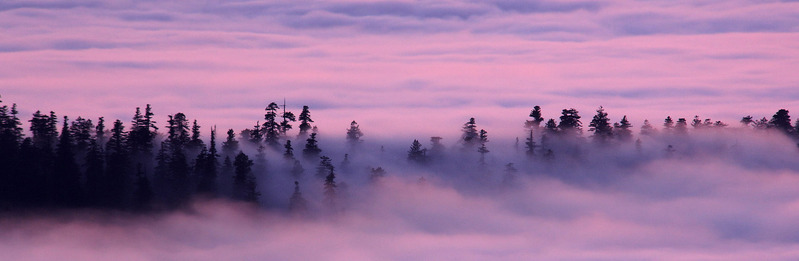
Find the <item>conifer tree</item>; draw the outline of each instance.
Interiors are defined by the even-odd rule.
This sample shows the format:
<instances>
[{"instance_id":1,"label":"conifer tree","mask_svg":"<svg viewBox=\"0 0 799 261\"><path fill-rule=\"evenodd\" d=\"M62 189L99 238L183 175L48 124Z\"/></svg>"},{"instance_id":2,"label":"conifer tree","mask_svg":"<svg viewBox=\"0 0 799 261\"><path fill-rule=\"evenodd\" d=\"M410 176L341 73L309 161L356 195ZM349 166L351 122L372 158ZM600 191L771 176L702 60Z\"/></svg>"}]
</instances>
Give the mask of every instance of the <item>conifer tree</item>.
<instances>
[{"instance_id":1,"label":"conifer tree","mask_svg":"<svg viewBox=\"0 0 799 261\"><path fill-rule=\"evenodd\" d=\"M243 152L239 152L235 159L234 164L235 169L233 194L235 199L250 202L257 202L260 194L257 189L256 179L252 172L253 161L245 154Z\"/></svg>"},{"instance_id":2,"label":"conifer tree","mask_svg":"<svg viewBox=\"0 0 799 261\"><path fill-rule=\"evenodd\" d=\"M540 106L536 105L529 115L532 119L525 122L525 127L529 129L537 129L540 127L540 123L544 121L544 118L542 117L541 110Z\"/></svg>"},{"instance_id":3,"label":"conifer tree","mask_svg":"<svg viewBox=\"0 0 799 261\"><path fill-rule=\"evenodd\" d=\"M75 147L75 151L79 154L85 154L90 142L90 140L92 137L92 131L94 130L94 126L91 120L88 120L81 117L77 117L71 124L69 131L74 141Z\"/></svg>"},{"instance_id":4,"label":"conifer tree","mask_svg":"<svg viewBox=\"0 0 799 261\"><path fill-rule=\"evenodd\" d=\"M562 114L560 117L560 123L558 124L558 128L560 132L566 135L580 135L582 132L582 124L580 120L581 117L577 114L580 112L573 108L568 109L563 109Z\"/></svg>"},{"instance_id":5,"label":"conifer tree","mask_svg":"<svg viewBox=\"0 0 799 261\"><path fill-rule=\"evenodd\" d=\"M617 139L623 142L624 142L628 141L632 139L632 130L629 129L632 128L632 124L628 121L626 115L624 115L621 121L617 123L614 123L614 132Z\"/></svg>"},{"instance_id":6,"label":"conifer tree","mask_svg":"<svg viewBox=\"0 0 799 261\"><path fill-rule=\"evenodd\" d=\"M677 122L674 127L674 131L676 134L683 135L687 134L687 122L685 118L679 118Z\"/></svg>"},{"instance_id":7,"label":"conifer tree","mask_svg":"<svg viewBox=\"0 0 799 261\"><path fill-rule=\"evenodd\" d=\"M263 136L264 132L259 121L258 121L252 130L245 129L242 133L243 136L247 136L248 140L251 144L258 145L260 145L263 140Z\"/></svg>"},{"instance_id":8,"label":"conifer tree","mask_svg":"<svg viewBox=\"0 0 799 261\"><path fill-rule=\"evenodd\" d=\"M423 149L421 143L416 139L414 139L408 153L407 159L412 162L417 163L424 163L425 161L426 155L426 149Z\"/></svg>"},{"instance_id":9,"label":"conifer tree","mask_svg":"<svg viewBox=\"0 0 799 261\"><path fill-rule=\"evenodd\" d=\"M111 135L106 145L106 153L107 163L106 172L102 182L101 199L98 201L101 206L108 207L120 207L125 194L125 184L127 183L128 172L130 168L130 160L127 145L128 134L124 129L123 123L117 119L113 124L111 131Z\"/></svg>"},{"instance_id":10,"label":"conifer tree","mask_svg":"<svg viewBox=\"0 0 799 261\"><path fill-rule=\"evenodd\" d=\"M754 121L752 116L750 115L748 115L741 118L740 122L744 127L748 127L752 125Z\"/></svg>"},{"instance_id":11,"label":"conifer tree","mask_svg":"<svg viewBox=\"0 0 799 261\"><path fill-rule=\"evenodd\" d=\"M289 201L289 211L296 215L304 215L307 211L307 201L302 195L299 188L299 182L295 180L294 184L295 184L294 192L291 197Z\"/></svg>"},{"instance_id":12,"label":"conifer tree","mask_svg":"<svg viewBox=\"0 0 799 261\"><path fill-rule=\"evenodd\" d=\"M317 158L318 156L321 152L322 151L318 146L316 138L316 133L311 133L310 138L307 139L306 142L305 148L303 150L303 156L307 159L311 160Z\"/></svg>"},{"instance_id":13,"label":"conifer tree","mask_svg":"<svg viewBox=\"0 0 799 261\"><path fill-rule=\"evenodd\" d=\"M98 122L95 128L95 138L97 145L101 148L103 147L106 141L106 139L105 134L106 134L104 117L99 117Z\"/></svg>"},{"instance_id":14,"label":"conifer tree","mask_svg":"<svg viewBox=\"0 0 799 261\"><path fill-rule=\"evenodd\" d=\"M480 165L485 165L485 154L491 151L487 149L486 144L488 141L487 131L481 129L479 134L480 148L479 146L478 151L480 154L480 162L479 160Z\"/></svg>"},{"instance_id":15,"label":"conifer tree","mask_svg":"<svg viewBox=\"0 0 799 261\"><path fill-rule=\"evenodd\" d=\"M674 122L670 116L667 116L667 118L665 118L663 126L663 131L667 134L672 134L674 131Z\"/></svg>"},{"instance_id":16,"label":"conifer tree","mask_svg":"<svg viewBox=\"0 0 799 261\"><path fill-rule=\"evenodd\" d=\"M323 190L325 204L328 209L335 211L337 206L337 187L335 179L336 177L333 169L331 167L328 174L325 178L324 191Z\"/></svg>"},{"instance_id":17,"label":"conifer tree","mask_svg":"<svg viewBox=\"0 0 799 261\"><path fill-rule=\"evenodd\" d=\"M477 131L475 118L470 118L470 120L464 124L462 128L462 132L461 141L465 148L470 148L479 142L478 130Z\"/></svg>"},{"instance_id":18,"label":"conifer tree","mask_svg":"<svg viewBox=\"0 0 799 261\"><path fill-rule=\"evenodd\" d=\"M302 112L300 114L298 119L301 123L299 126L299 138L303 138L307 137L308 133L308 132L312 127L310 123L310 122L314 122L311 118L309 108L308 106L303 106Z\"/></svg>"},{"instance_id":19,"label":"conifer tree","mask_svg":"<svg viewBox=\"0 0 799 261\"><path fill-rule=\"evenodd\" d=\"M355 145L359 144L361 142L360 137L364 136L363 135L363 134L359 128L359 126L356 121L353 120L350 125L350 129L347 129L347 133L346 138L349 144L354 146Z\"/></svg>"},{"instance_id":20,"label":"conifer tree","mask_svg":"<svg viewBox=\"0 0 799 261\"><path fill-rule=\"evenodd\" d=\"M287 160L293 160L294 158L294 149L293 149L291 144L291 140L286 140L286 144L284 145L285 151L283 155Z\"/></svg>"},{"instance_id":21,"label":"conifer tree","mask_svg":"<svg viewBox=\"0 0 799 261\"><path fill-rule=\"evenodd\" d=\"M82 204L81 174L79 167L76 162L73 145L73 140L69 130L68 117L64 115L63 120L63 126L57 147L56 153L55 172L53 176L53 181L51 189L53 193L53 200L59 206L65 206L74 207Z\"/></svg>"},{"instance_id":22,"label":"conifer tree","mask_svg":"<svg viewBox=\"0 0 799 261\"><path fill-rule=\"evenodd\" d=\"M589 131L594 132L593 137L594 141L600 143L604 143L610 140L613 136L613 129L610 124L609 119L606 112L604 112L604 108L601 106L597 109L597 113L589 124Z\"/></svg>"},{"instance_id":23,"label":"conifer tree","mask_svg":"<svg viewBox=\"0 0 799 261\"><path fill-rule=\"evenodd\" d=\"M295 159L293 165L292 169L290 171L291 174L294 179L299 180L304 172L304 169L300 161Z\"/></svg>"},{"instance_id":24,"label":"conifer tree","mask_svg":"<svg viewBox=\"0 0 799 261\"><path fill-rule=\"evenodd\" d=\"M91 206L99 206L102 202L101 198L104 197L104 181L106 180L104 167L105 162L102 149L95 139L91 139L86 156L84 166L86 170L85 175L86 179L85 184L85 188L86 202Z\"/></svg>"},{"instance_id":25,"label":"conifer tree","mask_svg":"<svg viewBox=\"0 0 799 261\"><path fill-rule=\"evenodd\" d=\"M236 151L239 151L239 143L236 139L235 136L235 132L232 128L227 131L227 136L225 141L222 144L222 149L223 155L227 157L232 156L233 156Z\"/></svg>"},{"instance_id":26,"label":"conifer tree","mask_svg":"<svg viewBox=\"0 0 799 261\"><path fill-rule=\"evenodd\" d=\"M205 147L204 143L201 139L201 132L200 134L201 127L195 119L192 124L191 131L191 137L185 148L189 153L192 156Z\"/></svg>"},{"instance_id":27,"label":"conifer tree","mask_svg":"<svg viewBox=\"0 0 799 261\"><path fill-rule=\"evenodd\" d=\"M554 119L549 119L545 125L545 134L551 135L555 135L559 133L560 133L560 131L558 125L555 121Z\"/></svg>"},{"instance_id":28,"label":"conifer tree","mask_svg":"<svg viewBox=\"0 0 799 261\"><path fill-rule=\"evenodd\" d=\"M280 123L280 131L281 135L285 137L287 135L287 131L293 128L292 124L290 123L296 121L295 115L291 112L286 110L285 100L284 99L283 113L281 114L281 118L283 119Z\"/></svg>"},{"instance_id":29,"label":"conifer tree","mask_svg":"<svg viewBox=\"0 0 799 261\"><path fill-rule=\"evenodd\" d=\"M33 136L32 139L33 145L44 152L52 152L58 135L56 127L57 121L54 112L51 112L49 116L40 113L40 111L36 111L33 115L33 117L30 121L30 130Z\"/></svg>"},{"instance_id":30,"label":"conifer tree","mask_svg":"<svg viewBox=\"0 0 799 261\"><path fill-rule=\"evenodd\" d=\"M135 189L133 193L133 206L134 210L140 211L144 211L148 210L151 204L154 194L149 180L143 170L142 166L138 164L135 185Z\"/></svg>"},{"instance_id":31,"label":"conifer tree","mask_svg":"<svg viewBox=\"0 0 799 261\"><path fill-rule=\"evenodd\" d=\"M130 153L132 162L137 166L141 164L144 166L148 166L153 156L154 144L158 128L155 121L152 118L154 114L153 114L151 106L147 103L144 114L142 114L140 108L137 107L128 135L127 143Z\"/></svg>"},{"instance_id":32,"label":"conifer tree","mask_svg":"<svg viewBox=\"0 0 799 261\"><path fill-rule=\"evenodd\" d=\"M791 124L790 116L789 115L789 111L785 109L780 109L774 114L769 122L769 128L773 128L781 131L786 134L793 134L793 128Z\"/></svg>"},{"instance_id":33,"label":"conifer tree","mask_svg":"<svg viewBox=\"0 0 799 261\"><path fill-rule=\"evenodd\" d=\"M370 170L370 174L369 178L371 183L377 182L386 175L386 171L381 167L378 166L377 168L371 168Z\"/></svg>"},{"instance_id":34,"label":"conifer tree","mask_svg":"<svg viewBox=\"0 0 799 261\"><path fill-rule=\"evenodd\" d=\"M276 103L272 102L265 108L266 112L264 116L265 121L263 125L264 138L266 143L271 146L276 146L280 143L278 141L280 137L280 126L277 122L277 111L279 107Z\"/></svg>"},{"instance_id":35,"label":"conifer tree","mask_svg":"<svg viewBox=\"0 0 799 261\"><path fill-rule=\"evenodd\" d=\"M529 132L529 136L526 139L525 146L526 144L526 154L529 156L534 156L535 154L535 150L537 146L534 140L533 132L532 128Z\"/></svg>"},{"instance_id":36,"label":"conifer tree","mask_svg":"<svg viewBox=\"0 0 799 261\"><path fill-rule=\"evenodd\" d=\"M648 120L645 120L640 130L640 134L646 136L651 136L655 134L656 133L656 129L652 126Z\"/></svg>"},{"instance_id":37,"label":"conifer tree","mask_svg":"<svg viewBox=\"0 0 799 261\"><path fill-rule=\"evenodd\" d=\"M323 179L329 172L333 171L334 167L330 158L326 156L321 156L320 159L321 159L319 164L316 169L316 176L321 179Z\"/></svg>"}]
</instances>

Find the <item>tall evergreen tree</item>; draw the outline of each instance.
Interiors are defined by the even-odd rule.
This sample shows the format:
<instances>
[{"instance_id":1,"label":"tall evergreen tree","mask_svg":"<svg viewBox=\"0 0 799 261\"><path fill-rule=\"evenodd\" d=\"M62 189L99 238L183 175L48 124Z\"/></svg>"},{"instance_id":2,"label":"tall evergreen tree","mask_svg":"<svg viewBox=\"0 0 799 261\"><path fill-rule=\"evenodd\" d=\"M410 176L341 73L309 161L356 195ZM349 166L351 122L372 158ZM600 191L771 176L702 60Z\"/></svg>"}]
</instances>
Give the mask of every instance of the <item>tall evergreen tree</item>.
<instances>
[{"instance_id":1,"label":"tall evergreen tree","mask_svg":"<svg viewBox=\"0 0 799 261\"><path fill-rule=\"evenodd\" d=\"M336 177L333 169L331 167L328 174L325 178L324 188L323 192L324 196L324 202L326 206L329 210L335 211L337 207L337 187L335 179Z\"/></svg>"},{"instance_id":2,"label":"tall evergreen tree","mask_svg":"<svg viewBox=\"0 0 799 261\"><path fill-rule=\"evenodd\" d=\"M93 200L101 206L108 207L121 207L126 194L126 185L128 181L130 166L130 155L126 144L129 144L128 139L128 133L124 129L123 123L117 119L113 124L111 131L111 135L106 145L106 156L107 162L106 173L102 180L101 199Z\"/></svg>"},{"instance_id":3,"label":"tall evergreen tree","mask_svg":"<svg viewBox=\"0 0 799 261\"><path fill-rule=\"evenodd\" d=\"M322 179L329 173L333 171L334 167L330 158L326 156L321 156L319 165L317 167L316 172L316 176L321 179Z\"/></svg>"},{"instance_id":4,"label":"tall evergreen tree","mask_svg":"<svg viewBox=\"0 0 799 261\"><path fill-rule=\"evenodd\" d=\"M683 135L687 134L687 120L684 118L679 118L677 122L674 127L674 131L676 134Z\"/></svg>"},{"instance_id":5,"label":"tall evergreen tree","mask_svg":"<svg viewBox=\"0 0 799 261\"><path fill-rule=\"evenodd\" d=\"M769 122L769 127L779 130L786 134L793 134L793 128L791 124L790 116L789 115L789 111L785 109L780 109L774 114Z\"/></svg>"},{"instance_id":6,"label":"tall evergreen tree","mask_svg":"<svg viewBox=\"0 0 799 261\"><path fill-rule=\"evenodd\" d=\"M94 130L94 126L91 120L78 117L72 123L69 129L69 131L74 141L76 153L81 154L86 153L92 136L92 131Z\"/></svg>"},{"instance_id":7,"label":"tall evergreen tree","mask_svg":"<svg viewBox=\"0 0 799 261\"><path fill-rule=\"evenodd\" d=\"M303 155L305 158L310 160L318 157L322 150L318 147L318 143L316 139L316 133L311 133L310 138L307 139L306 142L305 148L303 150Z\"/></svg>"},{"instance_id":8,"label":"tall evergreen tree","mask_svg":"<svg viewBox=\"0 0 799 261\"><path fill-rule=\"evenodd\" d=\"M242 131L242 135L246 134L247 132L248 141L252 144L256 145L260 145L263 140L263 136L264 132L262 128L261 127L260 122L258 121L251 131L246 129Z\"/></svg>"},{"instance_id":9,"label":"tall evergreen tree","mask_svg":"<svg viewBox=\"0 0 799 261\"><path fill-rule=\"evenodd\" d=\"M626 115L624 115L621 121L617 123L614 124L614 127L615 135L620 141L624 142L628 141L632 139L632 130L629 129L632 128L632 124L628 121Z\"/></svg>"},{"instance_id":10,"label":"tall evergreen tree","mask_svg":"<svg viewBox=\"0 0 799 261\"><path fill-rule=\"evenodd\" d=\"M557 124L554 119L549 119L545 125L545 134L550 135L555 135L561 132Z\"/></svg>"},{"instance_id":11,"label":"tall evergreen tree","mask_svg":"<svg viewBox=\"0 0 799 261\"><path fill-rule=\"evenodd\" d=\"M287 160L293 160L294 158L294 149L293 149L291 144L291 140L286 140L286 144L284 145L285 151L283 155Z\"/></svg>"},{"instance_id":12,"label":"tall evergreen tree","mask_svg":"<svg viewBox=\"0 0 799 261\"><path fill-rule=\"evenodd\" d=\"M106 141L106 136L105 138L106 133L104 117L99 117L98 122L95 128L95 139L97 143L97 145L101 148L103 147Z\"/></svg>"},{"instance_id":13,"label":"tall evergreen tree","mask_svg":"<svg viewBox=\"0 0 799 261\"><path fill-rule=\"evenodd\" d=\"M423 149L421 143L416 139L414 139L410 148L408 152L407 159L412 162L421 164L425 162L426 160L426 149Z\"/></svg>"},{"instance_id":14,"label":"tall evergreen tree","mask_svg":"<svg viewBox=\"0 0 799 261\"><path fill-rule=\"evenodd\" d=\"M101 198L107 196L104 194L106 177L105 170L105 160L101 146L97 143L96 139L91 139L84 163L84 168L86 169L85 176L85 187L86 203L91 206L101 206L102 201Z\"/></svg>"},{"instance_id":15,"label":"tall evergreen tree","mask_svg":"<svg viewBox=\"0 0 799 261\"><path fill-rule=\"evenodd\" d=\"M487 131L481 129L479 134L479 138L480 146L477 151L480 153L480 159L479 161L480 165L485 165L485 154L491 151L487 149L486 144L488 141Z\"/></svg>"},{"instance_id":16,"label":"tall evergreen tree","mask_svg":"<svg viewBox=\"0 0 799 261\"><path fill-rule=\"evenodd\" d=\"M235 132L232 128L227 131L227 136L225 141L222 144L222 154L227 157L232 156L233 156L235 152L239 151L239 143L236 139L235 136Z\"/></svg>"},{"instance_id":17,"label":"tall evergreen tree","mask_svg":"<svg viewBox=\"0 0 799 261\"><path fill-rule=\"evenodd\" d=\"M55 172L53 175L53 181L51 189L53 193L53 201L59 206L63 206L74 207L82 204L81 173L78 165L75 160L73 140L69 130L68 117L64 115L63 120L63 125L56 152Z\"/></svg>"},{"instance_id":18,"label":"tall evergreen tree","mask_svg":"<svg viewBox=\"0 0 799 261\"><path fill-rule=\"evenodd\" d=\"M194 155L206 146L205 145L201 138L201 127L195 119L192 124L191 131L191 137L185 148L188 151L190 155Z\"/></svg>"},{"instance_id":19,"label":"tall evergreen tree","mask_svg":"<svg viewBox=\"0 0 799 261\"><path fill-rule=\"evenodd\" d=\"M302 195L299 188L299 182L295 180L294 184L295 184L294 192L291 197L289 201L289 211L296 215L304 215L307 211L307 201Z\"/></svg>"},{"instance_id":20,"label":"tall evergreen tree","mask_svg":"<svg viewBox=\"0 0 799 261\"><path fill-rule=\"evenodd\" d=\"M308 133L308 132L312 127L310 123L310 122L314 122L311 118L309 108L308 106L303 106L302 112L300 114L298 119L301 123L299 127L300 132L298 137L303 138L307 137Z\"/></svg>"},{"instance_id":21,"label":"tall evergreen tree","mask_svg":"<svg viewBox=\"0 0 799 261\"><path fill-rule=\"evenodd\" d=\"M280 131L281 135L285 137L287 135L287 131L288 131L294 127L290 123L296 121L295 115L291 112L286 110L285 100L284 99L283 112L281 115L282 120L283 119L280 123Z\"/></svg>"},{"instance_id":22,"label":"tall evergreen tree","mask_svg":"<svg viewBox=\"0 0 799 261\"><path fill-rule=\"evenodd\" d=\"M204 148L198 156L195 169L198 175L197 188L197 193L205 194L213 196L216 195L217 189L217 184L216 184L218 168L218 158L219 156L216 147L216 128L211 129L210 149L206 152Z\"/></svg>"},{"instance_id":23,"label":"tall evergreen tree","mask_svg":"<svg viewBox=\"0 0 799 261\"><path fill-rule=\"evenodd\" d=\"M257 185L256 178L252 172L253 161L245 154L243 152L239 152L233 164L235 168L233 196L236 199L249 202L257 202L260 194L257 189Z\"/></svg>"},{"instance_id":24,"label":"tall evergreen tree","mask_svg":"<svg viewBox=\"0 0 799 261\"><path fill-rule=\"evenodd\" d=\"M525 122L525 127L531 129L538 129L540 126L541 122L543 122L544 118L542 117L541 110L540 106L535 105L533 109L529 115L532 119Z\"/></svg>"},{"instance_id":25,"label":"tall evergreen tree","mask_svg":"<svg viewBox=\"0 0 799 261\"><path fill-rule=\"evenodd\" d=\"M604 112L604 108L601 106L597 109L597 113L589 124L589 131L594 132L593 137L594 141L600 143L604 143L610 140L613 136L613 129L609 121L608 114Z\"/></svg>"},{"instance_id":26,"label":"tall evergreen tree","mask_svg":"<svg viewBox=\"0 0 799 261\"><path fill-rule=\"evenodd\" d=\"M665 118L663 126L663 131L667 134L672 134L674 131L674 122L670 116L667 116L667 118Z\"/></svg>"},{"instance_id":27,"label":"tall evergreen tree","mask_svg":"<svg viewBox=\"0 0 799 261\"><path fill-rule=\"evenodd\" d=\"M33 117L30 121L30 130L33 136L32 139L34 146L43 151L48 152L52 152L58 135L56 126L57 122L57 118L55 117L54 112L51 112L49 116L40 113L40 111L36 111L33 115Z\"/></svg>"},{"instance_id":28,"label":"tall evergreen tree","mask_svg":"<svg viewBox=\"0 0 799 261\"><path fill-rule=\"evenodd\" d=\"M529 156L534 156L535 154L535 150L537 146L534 140L533 131L534 130L530 130L529 132L529 136L526 139L525 146L526 144L526 154Z\"/></svg>"},{"instance_id":29,"label":"tall evergreen tree","mask_svg":"<svg viewBox=\"0 0 799 261\"><path fill-rule=\"evenodd\" d=\"M353 120L350 125L350 127L347 131L346 139L350 145L356 145L360 143L361 142L360 137L364 136L363 135L356 121Z\"/></svg>"},{"instance_id":30,"label":"tall evergreen tree","mask_svg":"<svg viewBox=\"0 0 799 261\"><path fill-rule=\"evenodd\" d=\"M275 147L280 144L278 141L280 137L280 126L277 122L277 111L279 107L276 103L272 102L265 109L266 112L264 116L265 121L263 125L263 129L265 141L268 145Z\"/></svg>"},{"instance_id":31,"label":"tall evergreen tree","mask_svg":"<svg viewBox=\"0 0 799 261\"><path fill-rule=\"evenodd\" d=\"M640 130L640 134L646 136L651 136L655 134L656 132L656 130L651 124L648 120L645 120Z\"/></svg>"},{"instance_id":32,"label":"tall evergreen tree","mask_svg":"<svg viewBox=\"0 0 799 261\"><path fill-rule=\"evenodd\" d=\"M475 146L475 144L479 143L479 138L475 118L470 118L469 122L466 122L462 128L462 132L461 141L463 144L465 149L471 148Z\"/></svg>"},{"instance_id":33,"label":"tall evergreen tree","mask_svg":"<svg viewBox=\"0 0 799 261\"><path fill-rule=\"evenodd\" d=\"M155 121L151 118L154 116L151 106L147 104L143 115L139 107L136 108L136 112L133 118L128 134L127 144L132 162L136 165L141 164L144 166L148 166L153 157L154 144L158 128Z\"/></svg>"},{"instance_id":34,"label":"tall evergreen tree","mask_svg":"<svg viewBox=\"0 0 799 261\"><path fill-rule=\"evenodd\" d=\"M562 114L560 117L560 123L558 124L558 128L561 133L568 135L577 135L581 134L582 130L582 124L580 120L581 116L579 116L578 111L573 108L568 109L563 109Z\"/></svg>"}]
</instances>

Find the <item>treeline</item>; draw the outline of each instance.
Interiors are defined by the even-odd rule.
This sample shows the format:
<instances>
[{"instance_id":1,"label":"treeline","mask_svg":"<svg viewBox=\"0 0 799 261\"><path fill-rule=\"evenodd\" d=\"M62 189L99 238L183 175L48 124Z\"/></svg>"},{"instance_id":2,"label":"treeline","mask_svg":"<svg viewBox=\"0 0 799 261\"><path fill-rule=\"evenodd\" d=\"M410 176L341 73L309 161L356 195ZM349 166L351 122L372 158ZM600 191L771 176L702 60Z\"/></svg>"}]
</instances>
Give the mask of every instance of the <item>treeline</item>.
<instances>
[{"instance_id":1,"label":"treeline","mask_svg":"<svg viewBox=\"0 0 799 261\"><path fill-rule=\"evenodd\" d=\"M309 164L316 165L314 177L323 183L324 205L335 206L337 199L336 168L329 157L323 155L317 139L317 130L308 107L304 105L298 117L273 102L266 107L263 122L259 121L252 127L238 132L228 129L219 143L216 127L210 128L208 143L201 136L201 127L196 120L191 121L182 113L171 114L162 126L156 122L150 105L137 109L128 125L118 119L108 124L103 117L96 119L58 117L55 112L35 112L30 120L29 136L25 134L16 105L3 105L0 100L0 188L0 210L68 208L92 208L142 211L175 209L186 205L193 197L225 198L250 202L262 200L256 174L266 172L266 151L281 151L287 167L279 170L294 180L294 193L288 200L290 209L302 212L308 201L300 194L298 182ZM568 153L568 144L590 143L600 147L634 142L633 125L625 117L613 124L601 106L588 124L590 142L583 135L582 117L576 109L563 109L558 120L542 118L541 107L535 106L524 123L526 135L522 151L531 159L553 160L558 153ZM658 129L646 119L637 136L677 137L688 134L688 129L720 129L729 127L724 122L695 117L690 122L684 118L673 119L668 116ZM464 154L479 153L475 166L486 167L486 155L490 153L488 131L478 128L475 118L470 118L462 127L457 152ZM745 128L778 130L791 137L799 137L799 121L792 126L788 110L781 109L770 118L755 120L750 116L743 117L739 123ZM420 167L433 165L446 154L440 137L431 137L429 150L418 140L412 141L407 152L408 162ZM345 137L351 148L358 148L363 135L357 122L352 121ZM382 167L369 168L369 179L378 179L387 173ZM504 165L508 182L516 170L512 162ZM292 141L305 143L296 154ZM255 155L248 155L242 147L255 147ZM298 122L298 133L292 137L289 133ZM342 167L348 164L350 155L345 155ZM640 148L640 138L634 143Z\"/></svg>"}]
</instances>

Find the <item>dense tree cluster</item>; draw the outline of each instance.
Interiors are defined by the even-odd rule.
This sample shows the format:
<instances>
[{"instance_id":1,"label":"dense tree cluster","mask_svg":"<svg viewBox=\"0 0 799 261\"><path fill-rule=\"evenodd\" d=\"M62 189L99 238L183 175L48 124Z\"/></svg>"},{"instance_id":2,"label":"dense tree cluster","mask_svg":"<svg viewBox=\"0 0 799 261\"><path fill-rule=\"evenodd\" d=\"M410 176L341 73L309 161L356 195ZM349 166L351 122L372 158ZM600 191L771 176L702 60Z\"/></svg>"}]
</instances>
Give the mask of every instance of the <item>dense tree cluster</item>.
<instances>
[{"instance_id":1,"label":"dense tree cluster","mask_svg":"<svg viewBox=\"0 0 799 261\"><path fill-rule=\"evenodd\" d=\"M28 133L24 129L16 104L10 106L0 103L0 209L57 208L92 208L140 211L181 208L197 196L255 202L262 201L265 194L258 182L266 173L281 172L294 182L294 193L285 199L291 212L306 212L310 203L301 193L299 182L304 179L305 165L316 165L315 173L309 178L317 179L322 197L321 204L334 211L340 209L348 185L337 179L360 169L350 161L356 154L346 154L337 169L330 155L324 155L319 142L319 134L311 119L309 106L303 106L299 117L279 106L274 102L267 105L263 123L257 122L252 129L241 130L238 134L232 129L226 130L219 148L216 127L211 127L206 138L198 121L180 112L167 116L166 124L159 126L150 105L136 109L128 127L119 119L112 121L109 130L103 117L93 120L80 117L73 118L37 111L30 117ZM648 120L644 121L636 138L629 120L624 116L617 122L613 122L603 107L599 107L588 125L590 142L583 137L581 117L576 109L563 109L558 121L544 118L541 107L535 106L524 123L524 148L516 149L529 160L552 161L561 155L578 154L582 145L588 143L600 148L633 144L640 151L645 136L677 141L689 133L728 128L728 124L694 116L690 123L684 118L665 117L659 130ZM440 136L431 137L429 149L415 138L407 148L407 162L414 168L435 168L435 162L460 155L472 155L473 163L460 162L482 171L496 160L490 156L488 131L478 128L476 118L471 118L463 124L455 155L448 155ZM799 121L792 125L788 110L780 109L772 117L756 120L751 116L744 116L740 122L742 128L767 131L772 130L799 140ZM360 149L363 133L356 121L351 121L345 137L351 153ZM514 164L504 162L503 184L512 186L518 171ZM387 175L384 168L363 166L372 184ZM265 154L275 152L283 163L268 162ZM291 122L300 121L296 137L291 132ZM671 145L663 149L668 156L675 152L675 147ZM301 157L295 157L295 147L302 145ZM248 155L245 147L258 153Z\"/></svg>"}]
</instances>

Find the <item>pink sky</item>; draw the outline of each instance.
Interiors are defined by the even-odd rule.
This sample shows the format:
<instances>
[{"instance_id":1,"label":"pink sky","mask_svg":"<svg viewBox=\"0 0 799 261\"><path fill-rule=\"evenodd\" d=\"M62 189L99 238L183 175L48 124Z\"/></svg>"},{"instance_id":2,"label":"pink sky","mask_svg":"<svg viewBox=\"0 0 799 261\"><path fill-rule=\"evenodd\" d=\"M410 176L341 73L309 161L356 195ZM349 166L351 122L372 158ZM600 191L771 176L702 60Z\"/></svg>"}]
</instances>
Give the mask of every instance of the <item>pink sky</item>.
<instances>
[{"instance_id":1,"label":"pink sky","mask_svg":"<svg viewBox=\"0 0 799 261\"><path fill-rule=\"evenodd\" d=\"M34 110L55 111L60 115L130 119L135 107L150 103L163 124L167 115L182 111L202 124L241 130L262 119L265 105L286 98L292 111L309 104L321 131L342 132L351 120L357 120L370 137L456 135L460 125L472 116L493 134L516 134L533 105L542 105L546 118L556 118L561 108L576 107L586 119L602 104L616 121L626 113L637 127L646 118L658 123L666 116L691 118L695 115L732 122L747 114L769 118L779 107L799 112L799 33L799 3L792 1L402 1L375 3L367 1L12 1L0 2L0 94L5 102L18 104L26 121ZM397 128L399 122L407 122L415 128Z\"/></svg>"}]
</instances>

